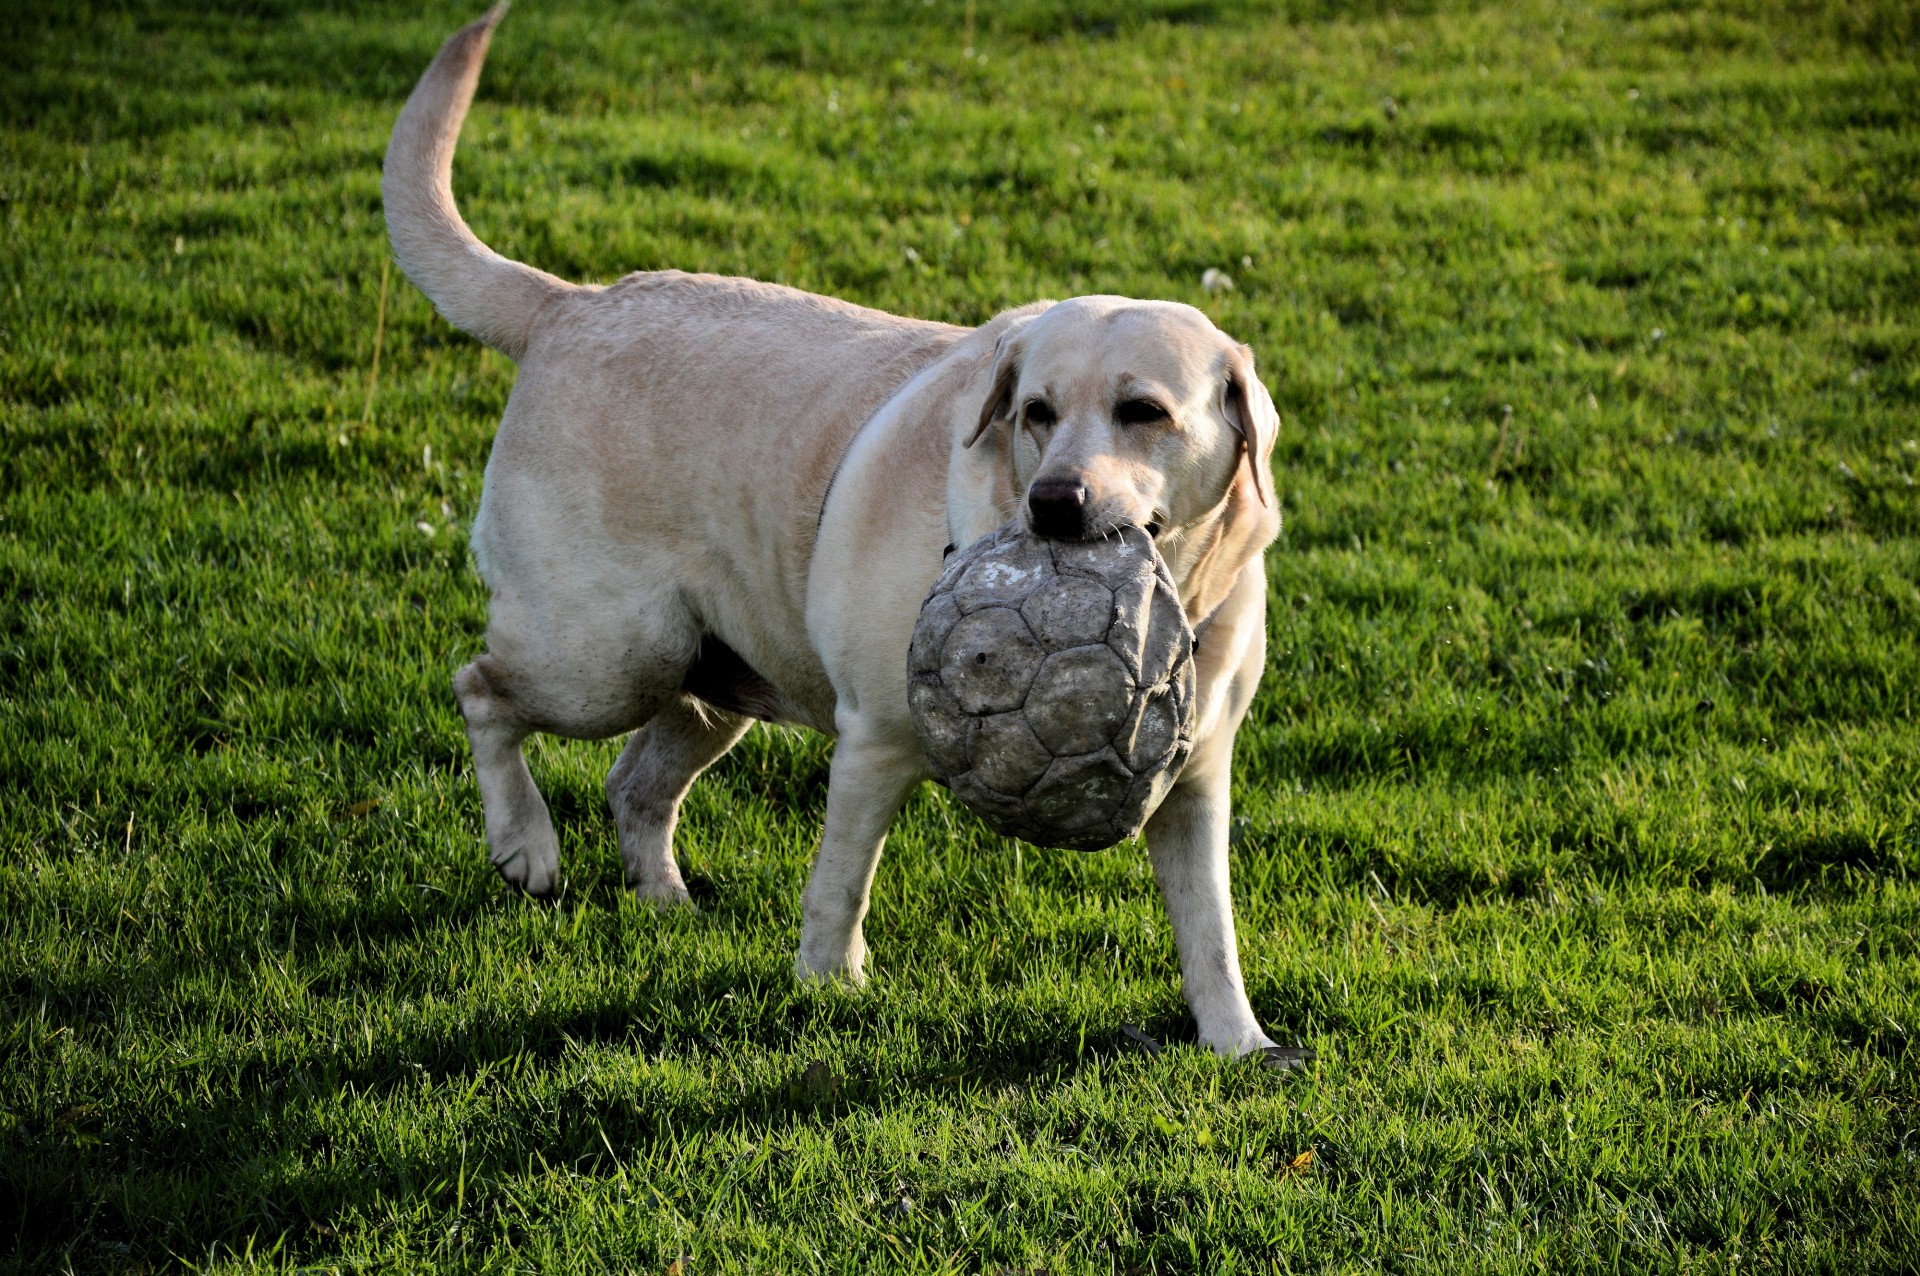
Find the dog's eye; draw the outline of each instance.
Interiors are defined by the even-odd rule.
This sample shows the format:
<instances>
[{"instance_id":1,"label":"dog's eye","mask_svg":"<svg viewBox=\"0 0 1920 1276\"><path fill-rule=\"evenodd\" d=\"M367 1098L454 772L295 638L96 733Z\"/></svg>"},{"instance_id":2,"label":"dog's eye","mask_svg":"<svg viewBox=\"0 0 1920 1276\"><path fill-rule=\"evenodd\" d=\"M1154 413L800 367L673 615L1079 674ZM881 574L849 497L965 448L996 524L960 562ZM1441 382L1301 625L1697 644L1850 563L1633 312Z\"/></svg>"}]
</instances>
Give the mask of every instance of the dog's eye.
<instances>
[{"instance_id":1,"label":"dog's eye","mask_svg":"<svg viewBox=\"0 0 1920 1276\"><path fill-rule=\"evenodd\" d=\"M1135 399L1122 402L1115 408L1115 420L1124 425L1143 425L1163 422L1169 419L1169 414L1165 408L1155 401L1144 399Z\"/></svg>"},{"instance_id":2,"label":"dog's eye","mask_svg":"<svg viewBox=\"0 0 1920 1276\"><path fill-rule=\"evenodd\" d=\"M1024 409L1026 422L1031 426L1049 426L1055 423L1057 418L1053 409L1043 401L1035 400L1027 403Z\"/></svg>"}]
</instances>

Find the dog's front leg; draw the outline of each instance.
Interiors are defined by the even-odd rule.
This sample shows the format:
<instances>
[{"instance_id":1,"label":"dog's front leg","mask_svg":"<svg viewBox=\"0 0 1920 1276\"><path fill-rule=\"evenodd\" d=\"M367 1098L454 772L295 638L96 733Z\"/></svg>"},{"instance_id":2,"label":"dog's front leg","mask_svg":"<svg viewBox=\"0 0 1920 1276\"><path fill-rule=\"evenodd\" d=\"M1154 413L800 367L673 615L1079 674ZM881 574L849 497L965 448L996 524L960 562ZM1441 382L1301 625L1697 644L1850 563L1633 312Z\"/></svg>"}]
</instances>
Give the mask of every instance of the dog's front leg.
<instances>
[{"instance_id":1,"label":"dog's front leg","mask_svg":"<svg viewBox=\"0 0 1920 1276\"><path fill-rule=\"evenodd\" d=\"M842 724L831 767L823 837L803 898L803 929L795 968L799 978L812 980L843 979L856 985L864 984L866 951L862 927L869 903L870 889L888 827L913 787L927 776L925 758L909 734L904 741L858 724Z\"/></svg>"},{"instance_id":2,"label":"dog's front leg","mask_svg":"<svg viewBox=\"0 0 1920 1276\"><path fill-rule=\"evenodd\" d=\"M1226 766L1197 752L1182 778L1148 822L1146 832L1150 860L1170 918L1182 973L1183 992L1196 1019L1200 1041L1221 1055L1238 1055L1274 1047L1255 1018L1242 979L1229 886L1227 825L1230 811ZM1226 756L1227 747L1208 751Z\"/></svg>"},{"instance_id":3,"label":"dog's front leg","mask_svg":"<svg viewBox=\"0 0 1920 1276\"><path fill-rule=\"evenodd\" d=\"M1248 568L1208 628L1201 672L1219 698L1218 717L1198 742L1178 782L1145 826L1149 857L1170 918L1182 972L1183 991L1196 1020L1200 1041L1218 1054L1234 1056L1258 1053L1267 1065L1281 1070L1300 1066L1314 1058L1312 1050L1276 1046L1263 1031L1253 1013L1243 982L1229 884L1230 771L1234 738L1253 697L1265 663L1265 576L1257 558Z\"/></svg>"},{"instance_id":4,"label":"dog's front leg","mask_svg":"<svg viewBox=\"0 0 1920 1276\"><path fill-rule=\"evenodd\" d=\"M1230 1056L1258 1054L1265 1065L1280 1071L1308 1065L1315 1056L1311 1049L1278 1046L1267 1037L1254 1016L1242 979L1229 886L1227 828L1230 809L1225 761L1195 776L1192 765L1146 826L1149 856L1169 914L1182 970L1183 992L1196 1019L1200 1041L1219 1054Z\"/></svg>"}]
</instances>

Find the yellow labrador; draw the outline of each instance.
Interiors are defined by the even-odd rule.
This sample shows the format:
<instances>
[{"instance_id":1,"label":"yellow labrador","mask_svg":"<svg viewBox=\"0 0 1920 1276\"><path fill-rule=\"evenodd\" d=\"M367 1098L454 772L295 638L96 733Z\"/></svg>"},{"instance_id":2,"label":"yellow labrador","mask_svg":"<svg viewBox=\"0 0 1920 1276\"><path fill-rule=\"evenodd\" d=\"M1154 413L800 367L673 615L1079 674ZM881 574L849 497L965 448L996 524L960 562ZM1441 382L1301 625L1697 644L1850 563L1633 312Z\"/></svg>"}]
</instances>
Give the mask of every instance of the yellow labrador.
<instances>
[{"instance_id":1,"label":"yellow labrador","mask_svg":"<svg viewBox=\"0 0 1920 1276\"><path fill-rule=\"evenodd\" d=\"M1199 1037L1216 1051L1290 1061L1259 1028L1243 988L1228 887L1229 766L1233 739L1263 669L1265 580L1260 556L1280 526L1267 471L1278 418L1247 351L1187 305L1098 296L1019 307L976 329L905 319L767 283L671 271L635 274L607 287L577 286L489 251L464 224L451 198L451 160L500 8L449 39L405 105L387 151L382 194L397 262L448 319L521 365L494 447L470 541L492 598L486 651L453 681L474 754L492 862L510 884L538 895L556 883L557 840L520 748L534 731L597 739L636 730L606 781L628 879L641 897L672 904L688 898L671 846L678 807L693 781L759 718L801 724L836 736L823 838L806 891L797 969L801 977L864 980L863 920L886 830L911 789L929 775L907 711L906 654L918 610L951 545L963 545L1018 515L1039 535L1085 539L1130 522L1155 534L1201 640L1198 742L1181 779L1146 827L1149 856L1169 912Z\"/></svg>"}]
</instances>

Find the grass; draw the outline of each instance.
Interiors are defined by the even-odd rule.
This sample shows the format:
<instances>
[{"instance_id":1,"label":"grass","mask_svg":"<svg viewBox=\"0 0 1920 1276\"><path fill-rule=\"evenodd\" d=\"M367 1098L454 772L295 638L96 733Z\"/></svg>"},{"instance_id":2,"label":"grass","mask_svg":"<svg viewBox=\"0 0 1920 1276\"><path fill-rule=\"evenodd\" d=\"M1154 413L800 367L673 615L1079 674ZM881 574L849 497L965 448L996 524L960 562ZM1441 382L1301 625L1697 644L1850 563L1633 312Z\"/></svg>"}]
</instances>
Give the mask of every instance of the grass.
<instances>
[{"instance_id":1,"label":"grass","mask_svg":"<svg viewBox=\"0 0 1920 1276\"><path fill-rule=\"evenodd\" d=\"M1275 467L1288 529L1270 558L1272 663L1238 753L1235 889L1251 998L1276 1038L1318 1046L1317 1071L1284 1079L1194 1050L1164 917L1137 847L1087 857L1014 848L929 790L889 841L868 930L878 974L865 994L806 992L788 974L831 745L759 728L694 791L679 846L702 911L661 917L625 898L599 783L617 744L539 743L532 758L560 825L567 884L548 905L506 895L480 852L480 809L446 679L479 646L484 604L463 541L513 366L450 330L396 277L368 409L385 248L376 182L387 127L438 41L478 6L244 4L224 12L155 1L8 7L0 38L0 1265L13 1270L873 1271L1911 1271L1920 1253L1920 495L1920 91L1914 10L1899 3L1380 5L984 0L973 25L955 2L524 3L500 33L455 175L468 218L499 250L578 279L666 265L753 274L912 314L970 323L1035 296L1107 291L1191 300L1256 349L1285 419ZM1157 1058L1129 1046L1124 1021L1171 1043Z\"/></svg>"}]
</instances>

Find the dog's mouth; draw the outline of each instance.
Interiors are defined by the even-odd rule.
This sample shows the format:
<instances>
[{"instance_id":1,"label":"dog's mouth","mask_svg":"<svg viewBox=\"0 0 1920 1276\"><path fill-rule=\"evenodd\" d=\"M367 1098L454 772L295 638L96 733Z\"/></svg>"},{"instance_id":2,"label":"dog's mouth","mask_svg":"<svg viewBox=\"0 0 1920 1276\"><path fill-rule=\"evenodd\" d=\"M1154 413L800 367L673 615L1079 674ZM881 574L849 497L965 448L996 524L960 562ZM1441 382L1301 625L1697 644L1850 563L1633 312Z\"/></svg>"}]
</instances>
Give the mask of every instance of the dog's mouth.
<instances>
[{"instance_id":1,"label":"dog's mouth","mask_svg":"<svg viewBox=\"0 0 1920 1276\"><path fill-rule=\"evenodd\" d=\"M1107 540L1129 528L1136 528L1146 533L1151 540L1159 542L1165 527L1159 520L1137 522L1125 519L1085 527L1070 534L1045 531L1034 528L1029 524L1028 530L1034 535L1043 539L1076 542L1089 542Z\"/></svg>"},{"instance_id":2,"label":"dog's mouth","mask_svg":"<svg viewBox=\"0 0 1920 1276\"><path fill-rule=\"evenodd\" d=\"M1037 484L1029 490L1024 509L1026 529L1039 538L1069 541L1087 541L1105 539L1126 527L1137 527L1157 542L1166 526L1166 514L1156 507L1138 514L1109 504L1104 510L1098 506L1107 503L1090 501L1085 486L1054 479L1044 486Z\"/></svg>"}]
</instances>

